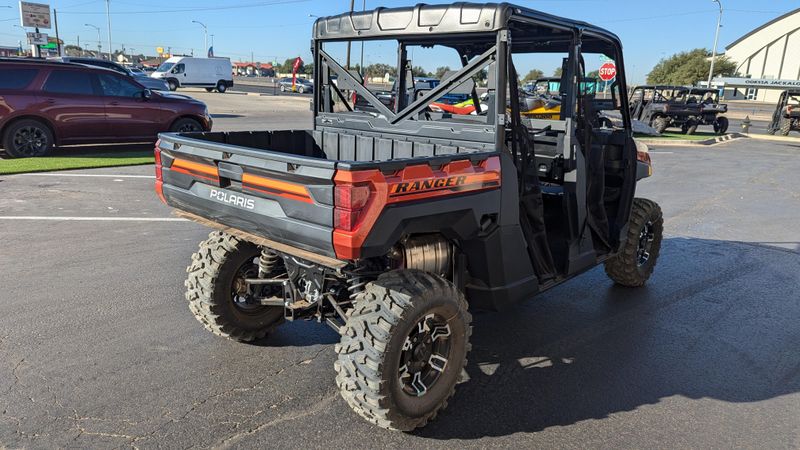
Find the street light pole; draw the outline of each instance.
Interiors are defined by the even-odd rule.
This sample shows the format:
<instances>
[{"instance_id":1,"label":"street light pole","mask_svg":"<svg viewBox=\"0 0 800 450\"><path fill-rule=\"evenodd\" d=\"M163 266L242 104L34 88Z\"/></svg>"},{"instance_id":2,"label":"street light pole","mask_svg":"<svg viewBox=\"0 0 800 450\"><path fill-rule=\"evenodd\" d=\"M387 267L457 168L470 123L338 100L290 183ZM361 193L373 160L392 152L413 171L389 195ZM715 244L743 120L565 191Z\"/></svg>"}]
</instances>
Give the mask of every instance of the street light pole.
<instances>
[{"instance_id":1,"label":"street light pole","mask_svg":"<svg viewBox=\"0 0 800 450\"><path fill-rule=\"evenodd\" d=\"M204 46L206 53L208 50L208 39L207 26L201 22L200 22L196 20L192 20L192 23L196 23L202 26L204 31Z\"/></svg>"},{"instance_id":2,"label":"street light pole","mask_svg":"<svg viewBox=\"0 0 800 450\"><path fill-rule=\"evenodd\" d=\"M723 8L720 0L712 0L712 2L717 3L719 7L719 13L714 43L712 54L711 63L707 87L711 89L711 83L713 78L715 63L718 42L721 25L721 21L723 13Z\"/></svg>"},{"instance_id":3,"label":"street light pole","mask_svg":"<svg viewBox=\"0 0 800 450\"><path fill-rule=\"evenodd\" d=\"M88 23L84 25L87 27L95 28L98 34L98 58L102 59L101 54L101 37L100 28L97 26Z\"/></svg>"},{"instance_id":4,"label":"street light pole","mask_svg":"<svg viewBox=\"0 0 800 450\"><path fill-rule=\"evenodd\" d=\"M112 61L112 35L111 30L110 7L110 0L106 0L107 25L108 29L108 51L109 61Z\"/></svg>"}]
</instances>

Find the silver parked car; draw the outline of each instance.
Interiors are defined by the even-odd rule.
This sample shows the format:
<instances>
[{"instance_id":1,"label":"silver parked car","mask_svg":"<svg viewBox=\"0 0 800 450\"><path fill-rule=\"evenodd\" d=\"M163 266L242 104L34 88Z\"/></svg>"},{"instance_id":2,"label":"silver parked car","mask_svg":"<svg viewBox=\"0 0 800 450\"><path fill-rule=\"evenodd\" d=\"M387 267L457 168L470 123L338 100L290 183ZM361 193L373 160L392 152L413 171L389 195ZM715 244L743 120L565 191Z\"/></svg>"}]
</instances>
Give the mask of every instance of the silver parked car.
<instances>
[{"instance_id":1,"label":"silver parked car","mask_svg":"<svg viewBox=\"0 0 800 450\"><path fill-rule=\"evenodd\" d=\"M313 81L297 77L295 82L296 92L301 93L312 93L314 89ZM281 92L292 92L292 78L288 76L287 78L283 78L278 81L279 88Z\"/></svg>"}]
</instances>

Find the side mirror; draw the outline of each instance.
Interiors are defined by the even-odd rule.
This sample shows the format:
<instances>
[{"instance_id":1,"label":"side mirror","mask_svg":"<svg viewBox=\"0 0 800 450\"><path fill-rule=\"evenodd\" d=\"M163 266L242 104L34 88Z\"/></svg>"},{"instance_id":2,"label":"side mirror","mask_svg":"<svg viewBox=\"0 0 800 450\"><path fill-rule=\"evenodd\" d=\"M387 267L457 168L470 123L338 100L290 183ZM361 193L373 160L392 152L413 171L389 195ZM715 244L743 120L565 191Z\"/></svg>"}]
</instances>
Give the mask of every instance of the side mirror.
<instances>
[{"instance_id":1,"label":"side mirror","mask_svg":"<svg viewBox=\"0 0 800 450\"><path fill-rule=\"evenodd\" d=\"M149 89L145 89L141 92L141 96L144 100L148 100L150 99L152 95L152 91Z\"/></svg>"}]
</instances>

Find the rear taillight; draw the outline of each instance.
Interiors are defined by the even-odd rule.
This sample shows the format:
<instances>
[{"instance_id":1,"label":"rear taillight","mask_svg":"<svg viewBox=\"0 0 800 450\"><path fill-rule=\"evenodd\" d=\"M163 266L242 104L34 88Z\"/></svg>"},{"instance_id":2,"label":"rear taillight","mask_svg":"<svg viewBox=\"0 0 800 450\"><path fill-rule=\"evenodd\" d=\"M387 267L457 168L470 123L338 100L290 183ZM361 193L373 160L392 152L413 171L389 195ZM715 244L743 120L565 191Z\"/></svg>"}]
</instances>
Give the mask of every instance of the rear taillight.
<instances>
[{"instance_id":1,"label":"rear taillight","mask_svg":"<svg viewBox=\"0 0 800 450\"><path fill-rule=\"evenodd\" d=\"M649 165L652 164L651 159L651 158L648 152L642 151L637 151L637 160L641 162L645 163Z\"/></svg>"},{"instance_id":2,"label":"rear taillight","mask_svg":"<svg viewBox=\"0 0 800 450\"><path fill-rule=\"evenodd\" d=\"M155 175L156 179L155 184L155 190L158 196L162 202L166 203L166 199L163 193L163 179L162 166L161 151L159 147L160 140L156 142L154 151L155 165Z\"/></svg>"},{"instance_id":3,"label":"rear taillight","mask_svg":"<svg viewBox=\"0 0 800 450\"><path fill-rule=\"evenodd\" d=\"M653 167L651 158L648 152L644 151L637 151L637 160L647 165L648 167L648 176L652 176L653 174Z\"/></svg>"},{"instance_id":4,"label":"rear taillight","mask_svg":"<svg viewBox=\"0 0 800 450\"><path fill-rule=\"evenodd\" d=\"M362 212L364 208L368 203L371 192L370 188L368 184L357 185L351 184L337 184L334 191L335 195L334 202L335 206L334 211L334 228L346 231L353 231L357 226L361 218Z\"/></svg>"}]
</instances>

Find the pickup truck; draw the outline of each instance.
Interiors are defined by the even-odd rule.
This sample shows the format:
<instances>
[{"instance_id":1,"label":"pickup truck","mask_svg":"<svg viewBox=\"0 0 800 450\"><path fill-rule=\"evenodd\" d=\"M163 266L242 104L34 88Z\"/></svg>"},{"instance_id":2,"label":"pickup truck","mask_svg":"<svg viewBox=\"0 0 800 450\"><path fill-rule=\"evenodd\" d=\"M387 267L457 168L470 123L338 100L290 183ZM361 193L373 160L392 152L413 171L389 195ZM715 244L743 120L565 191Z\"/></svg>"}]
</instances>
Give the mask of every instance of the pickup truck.
<instances>
[{"instance_id":1,"label":"pickup truck","mask_svg":"<svg viewBox=\"0 0 800 450\"><path fill-rule=\"evenodd\" d=\"M654 201L635 197L636 182L653 174L648 152L638 149L632 137L621 45L618 37L601 28L511 5L460 3L379 9L319 18L313 28L314 77L313 130L162 134L156 148L156 194L181 215L215 229L189 263L186 296L191 312L213 334L240 341L260 340L285 320L312 319L328 324L342 336L336 347L336 383L344 400L363 418L383 428L408 431L425 425L446 406L465 367L471 332L471 309L505 309L602 264L613 282L630 288L644 285L652 274L659 254L663 228L662 212ZM400 96L389 106L366 88L333 54L328 45L381 38L397 44L398 74L408 65L407 53L419 44L453 52L465 63L459 71L417 97ZM583 52L598 53L616 61L619 73L610 100L597 101L576 83L565 82L559 118L544 119L523 117L514 54L543 52L566 54L564 81L583 79ZM476 115L454 115L433 111L429 105L475 77L480 70L488 72L486 106ZM611 104L621 116L615 127L600 115ZM354 97L368 102L372 111L358 110ZM397 92L407 91L401 79Z\"/></svg>"}]
</instances>

